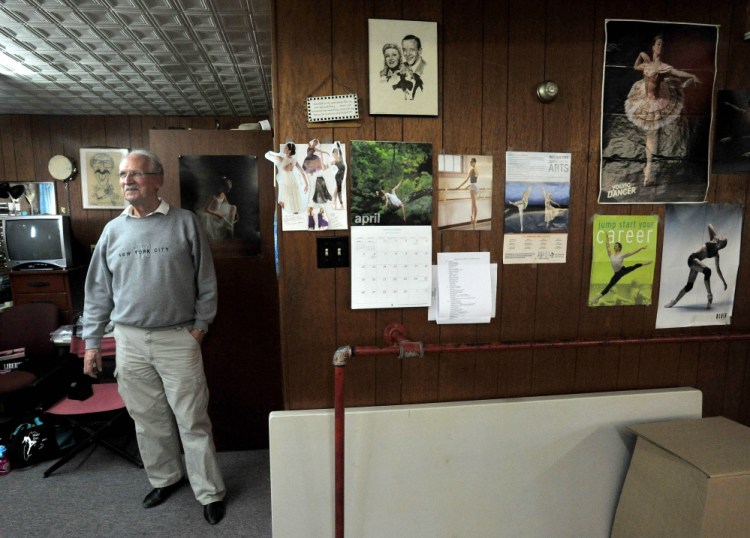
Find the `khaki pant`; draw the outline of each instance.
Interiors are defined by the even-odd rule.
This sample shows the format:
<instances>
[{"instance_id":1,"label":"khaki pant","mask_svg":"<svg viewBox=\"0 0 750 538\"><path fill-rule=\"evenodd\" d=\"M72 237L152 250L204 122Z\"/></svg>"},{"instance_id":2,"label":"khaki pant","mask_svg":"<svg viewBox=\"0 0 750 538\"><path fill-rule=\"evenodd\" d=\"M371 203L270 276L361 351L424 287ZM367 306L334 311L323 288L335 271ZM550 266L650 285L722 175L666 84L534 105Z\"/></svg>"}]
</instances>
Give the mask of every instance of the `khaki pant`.
<instances>
[{"instance_id":1,"label":"khaki pant","mask_svg":"<svg viewBox=\"0 0 750 538\"><path fill-rule=\"evenodd\" d=\"M189 331L189 326L152 330L116 325L114 332L116 347L116 376L120 393L134 423L141 456L152 487L165 487L178 481L183 475L180 450L180 438L184 452L187 474L196 499L203 505L223 499L225 494L224 482L219 468L213 441L211 422L207 412L208 402L208 390L203 367L200 347Z\"/></svg>"}]
</instances>

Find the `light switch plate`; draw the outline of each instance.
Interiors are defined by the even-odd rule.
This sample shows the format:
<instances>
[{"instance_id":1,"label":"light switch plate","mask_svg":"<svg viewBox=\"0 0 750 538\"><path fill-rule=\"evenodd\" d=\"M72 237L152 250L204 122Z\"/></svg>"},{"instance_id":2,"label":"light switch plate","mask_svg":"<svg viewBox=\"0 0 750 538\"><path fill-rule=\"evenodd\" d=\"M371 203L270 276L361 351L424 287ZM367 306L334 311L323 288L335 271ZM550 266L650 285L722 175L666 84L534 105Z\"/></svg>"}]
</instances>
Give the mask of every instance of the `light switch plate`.
<instances>
[{"instance_id":1,"label":"light switch plate","mask_svg":"<svg viewBox=\"0 0 750 538\"><path fill-rule=\"evenodd\" d=\"M326 268L349 267L349 239L346 235L341 237L317 237L317 264L318 268Z\"/></svg>"}]
</instances>

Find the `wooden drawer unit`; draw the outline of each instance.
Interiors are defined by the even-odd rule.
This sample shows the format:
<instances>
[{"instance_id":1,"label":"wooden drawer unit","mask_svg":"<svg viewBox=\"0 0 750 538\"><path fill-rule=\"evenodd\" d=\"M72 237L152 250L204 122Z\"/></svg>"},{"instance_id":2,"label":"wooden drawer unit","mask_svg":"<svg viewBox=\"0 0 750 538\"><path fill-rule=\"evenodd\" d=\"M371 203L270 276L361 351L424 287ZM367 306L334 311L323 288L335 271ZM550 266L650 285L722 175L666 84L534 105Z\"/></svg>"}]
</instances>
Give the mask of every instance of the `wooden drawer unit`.
<instances>
[{"instance_id":1,"label":"wooden drawer unit","mask_svg":"<svg viewBox=\"0 0 750 538\"><path fill-rule=\"evenodd\" d=\"M74 317L82 311L83 301L83 289L86 271L86 267L80 267L67 270L44 270L10 271L10 278L11 291L14 304L24 304L36 302L50 302L57 305L61 313L61 322L68 324L73 323Z\"/></svg>"}]
</instances>

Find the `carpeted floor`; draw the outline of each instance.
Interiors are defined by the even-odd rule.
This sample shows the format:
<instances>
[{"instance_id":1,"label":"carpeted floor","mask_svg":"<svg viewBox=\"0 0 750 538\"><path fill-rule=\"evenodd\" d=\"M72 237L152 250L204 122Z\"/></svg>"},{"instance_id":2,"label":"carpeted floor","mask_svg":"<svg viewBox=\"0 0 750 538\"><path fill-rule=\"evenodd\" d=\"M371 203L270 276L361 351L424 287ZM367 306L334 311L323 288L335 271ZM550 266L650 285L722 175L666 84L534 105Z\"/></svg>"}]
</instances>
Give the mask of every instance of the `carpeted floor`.
<instances>
[{"instance_id":1,"label":"carpeted floor","mask_svg":"<svg viewBox=\"0 0 750 538\"><path fill-rule=\"evenodd\" d=\"M218 453L227 488L227 515L217 526L211 526L204 520L202 508L194 498L188 485L177 491L163 504L147 510L141 507L141 500L151 489L144 471L101 446L82 453L46 479L42 475L52 462L44 462L28 468L14 470L6 476L0 476L0 536L7 538L68 537L108 537L123 538L141 536L180 537L211 537L215 536L261 538L271 537L271 509L269 455L268 450Z\"/></svg>"}]
</instances>

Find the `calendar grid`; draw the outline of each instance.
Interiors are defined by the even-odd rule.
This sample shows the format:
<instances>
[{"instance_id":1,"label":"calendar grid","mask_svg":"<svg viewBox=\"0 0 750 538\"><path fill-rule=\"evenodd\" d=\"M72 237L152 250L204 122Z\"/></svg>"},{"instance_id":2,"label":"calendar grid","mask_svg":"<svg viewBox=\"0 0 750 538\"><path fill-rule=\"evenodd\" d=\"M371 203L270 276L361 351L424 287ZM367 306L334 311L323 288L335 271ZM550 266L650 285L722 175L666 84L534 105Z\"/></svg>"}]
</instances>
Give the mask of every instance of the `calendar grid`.
<instances>
[{"instance_id":1,"label":"calendar grid","mask_svg":"<svg viewBox=\"0 0 750 538\"><path fill-rule=\"evenodd\" d=\"M429 306L431 298L431 270L432 244L431 227L427 226L384 227L370 226L352 227L351 243L352 275L352 308L384 308Z\"/></svg>"}]
</instances>

